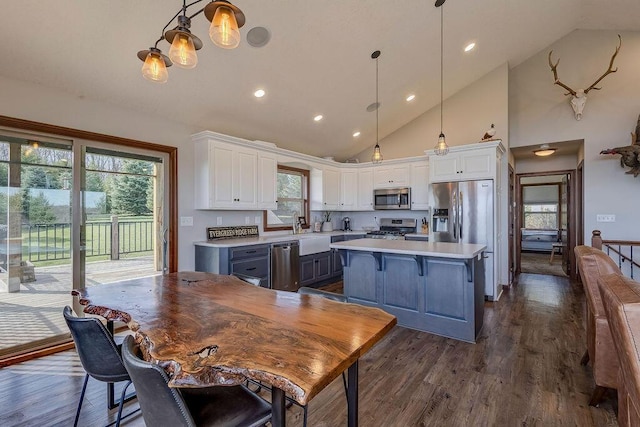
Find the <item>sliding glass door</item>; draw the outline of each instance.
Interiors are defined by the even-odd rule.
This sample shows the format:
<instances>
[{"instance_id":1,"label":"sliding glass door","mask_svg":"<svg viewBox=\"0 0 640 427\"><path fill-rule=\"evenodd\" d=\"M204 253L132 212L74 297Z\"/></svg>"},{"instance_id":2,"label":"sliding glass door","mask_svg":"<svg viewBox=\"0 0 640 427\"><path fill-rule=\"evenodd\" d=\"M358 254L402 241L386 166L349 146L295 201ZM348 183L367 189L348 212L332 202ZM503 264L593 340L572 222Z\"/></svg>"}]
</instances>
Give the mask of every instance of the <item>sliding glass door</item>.
<instances>
[{"instance_id":1,"label":"sliding glass door","mask_svg":"<svg viewBox=\"0 0 640 427\"><path fill-rule=\"evenodd\" d=\"M62 307L72 304L71 290L145 276L161 274L167 263L167 243L166 172L168 154L83 140L61 139L44 135L31 135L0 130L0 358L51 345L68 339L68 330L62 316Z\"/></svg>"}]
</instances>

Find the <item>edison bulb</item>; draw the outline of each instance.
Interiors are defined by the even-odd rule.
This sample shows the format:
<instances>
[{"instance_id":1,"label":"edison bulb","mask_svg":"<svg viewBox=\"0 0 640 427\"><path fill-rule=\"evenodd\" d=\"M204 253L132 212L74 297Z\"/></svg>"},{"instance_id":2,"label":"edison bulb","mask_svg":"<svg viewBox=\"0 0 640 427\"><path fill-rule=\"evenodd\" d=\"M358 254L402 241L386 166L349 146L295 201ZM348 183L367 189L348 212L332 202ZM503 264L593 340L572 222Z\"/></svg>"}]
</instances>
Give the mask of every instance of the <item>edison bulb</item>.
<instances>
[{"instance_id":1,"label":"edison bulb","mask_svg":"<svg viewBox=\"0 0 640 427\"><path fill-rule=\"evenodd\" d=\"M159 83L163 83L167 82L168 78L168 73L165 62L163 58L160 53L154 52L149 52L146 58L142 67L142 73L144 78L150 81Z\"/></svg>"},{"instance_id":2,"label":"edison bulb","mask_svg":"<svg viewBox=\"0 0 640 427\"><path fill-rule=\"evenodd\" d=\"M198 60L192 37L190 37L188 33L179 33L175 35L169 51L168 56L175 65L181 68L189 69L194 68L197 64Z\"/></svg>"},{"instance_id":3,"label":"edison bulb","mask_svg":"<svg viewBox=\"0 0 640 427\"><path fill-rule=\"evenodd\" d=\"M217 8L211 23L209 31L209 35L213 43L221 48L230 49L236 48L239 44L241 38L234 12L229 8L225 6L221 6Z\"/></svg>"}]
</instances>

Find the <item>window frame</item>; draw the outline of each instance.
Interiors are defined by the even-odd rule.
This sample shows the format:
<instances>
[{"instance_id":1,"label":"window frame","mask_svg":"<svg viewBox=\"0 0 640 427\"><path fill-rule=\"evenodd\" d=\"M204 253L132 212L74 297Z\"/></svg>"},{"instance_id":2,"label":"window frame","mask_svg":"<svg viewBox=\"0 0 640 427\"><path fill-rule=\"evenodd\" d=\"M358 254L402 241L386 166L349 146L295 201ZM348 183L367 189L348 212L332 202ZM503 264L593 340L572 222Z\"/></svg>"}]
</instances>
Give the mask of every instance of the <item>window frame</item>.
<instances>
[{"instance_id":1,"label":"window frame","mask_svg":"<svg viewBox=\"0 0 640 427\"><path fill-rule=\"evenodd\" d=\"M305 223L302 226L303 229L308 229L310 226L310 174L309 170L291 167L290 166L278 165L277 168L277 174L289 172L294 172L301 175L303 179L302 187L303 191L303 195L302 202L304 206L303 210ZM268 221L268 210L263 210L263 231L272 231L291 230L293 225L275 226L269 226Z\"/></svg>"}]
</instances>

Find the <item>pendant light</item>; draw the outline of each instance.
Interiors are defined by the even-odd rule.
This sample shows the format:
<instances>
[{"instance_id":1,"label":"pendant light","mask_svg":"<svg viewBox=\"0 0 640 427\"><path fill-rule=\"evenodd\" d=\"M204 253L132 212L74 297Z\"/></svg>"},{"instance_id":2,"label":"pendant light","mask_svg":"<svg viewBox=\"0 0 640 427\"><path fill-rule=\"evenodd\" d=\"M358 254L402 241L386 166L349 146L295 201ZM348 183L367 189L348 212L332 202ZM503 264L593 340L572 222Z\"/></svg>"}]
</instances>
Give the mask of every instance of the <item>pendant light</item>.
<instances>
[{"instance_id":1,"label":"pendant light","mask_svg":"<svg viewBox=\"0 0 640 427\"><path fill-rule=\"evenodd\" d=\"M439 7L441 12L441 32L440 67L441 86L440 119L440 132L437 143L434 150L436 155L443 156L449 153L449 148L446 142L445 136L443 132L443 9L442 7L445 1L446 0L436 0L435 7Z\"/></svg>"},{"instance_id":2,"label":"pendant light","mask_svg":"<svg viewBox=\"0 0 640 427\"><path fill-rule=\"evenodd\" d=\"M182 6L163 28L161 36L150 49L138 51L137 57L144 62L142 73L145 79L158 83L165 83L168 79L167 68L174 64L179 67L189 69L194 68L198 62L196 51L203 47L202 41L190 31L191 19L202 13L211 23L209 34L211 39L215 45L227 49L232 49L238 46L241 38L239 30L245 23L245 15L238 7L225 0L212 0L205 6L189 15L186 13L204 0L196 0L188 4L183 0ZM171 45L167 56L163 54L158 45L163 40L167 41ZM165 32L165 31L177 21L177 25Z\"/></svg>"},{"instance_id":3,"label":"pendant light","mask_svg":"<svg viewBox=\"0 0 640 427\"><path fill-rule=\"evenodd\" d=\"M371 54L371 58L376 60L376 100L375 104L370 105L367 109L369 111L373 111L374 108L376 112L376 143L373 154L371 158L372 163L378 164L382 162L383 160L379 144L379 116L378 112L380 105L378 98L378 85L379 87L378 78L378 59L381 53L378 49Z\"/></svg>"}]
</instances>

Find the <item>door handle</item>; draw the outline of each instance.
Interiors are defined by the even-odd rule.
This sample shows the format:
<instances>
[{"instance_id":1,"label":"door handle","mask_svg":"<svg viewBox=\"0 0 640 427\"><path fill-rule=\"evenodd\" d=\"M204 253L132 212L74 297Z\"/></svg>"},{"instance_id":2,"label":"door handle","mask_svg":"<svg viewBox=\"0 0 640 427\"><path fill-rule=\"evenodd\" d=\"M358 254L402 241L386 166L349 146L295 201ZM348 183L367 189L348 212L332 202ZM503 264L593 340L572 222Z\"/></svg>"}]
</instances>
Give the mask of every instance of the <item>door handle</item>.
<instances>
[{"instance_id":1,"label":"door handle","mask_svg":"<svg viewBox=\"0 0 640 427\"><path fill-rule=\"evenodd\" d=\"M454 209L451 209L452 213L453 231L453 236L456 241L457 239L457 196L455 192L453 192L452 195L452 208Z\"/></svg>"},{"instance_id":2,"label":"door handle","mask_svg":"<svg viewBox=\"0 0 640 427\"><path fill-rule=\"evenodd\" d=\"M459 216L458 222L459 220L459 232L460 238L462 241L463 237L463 231L462 233L463 227L463 195L461 191L459 194L459 213L458 218Z\"/></svg>"}]
</instances>

